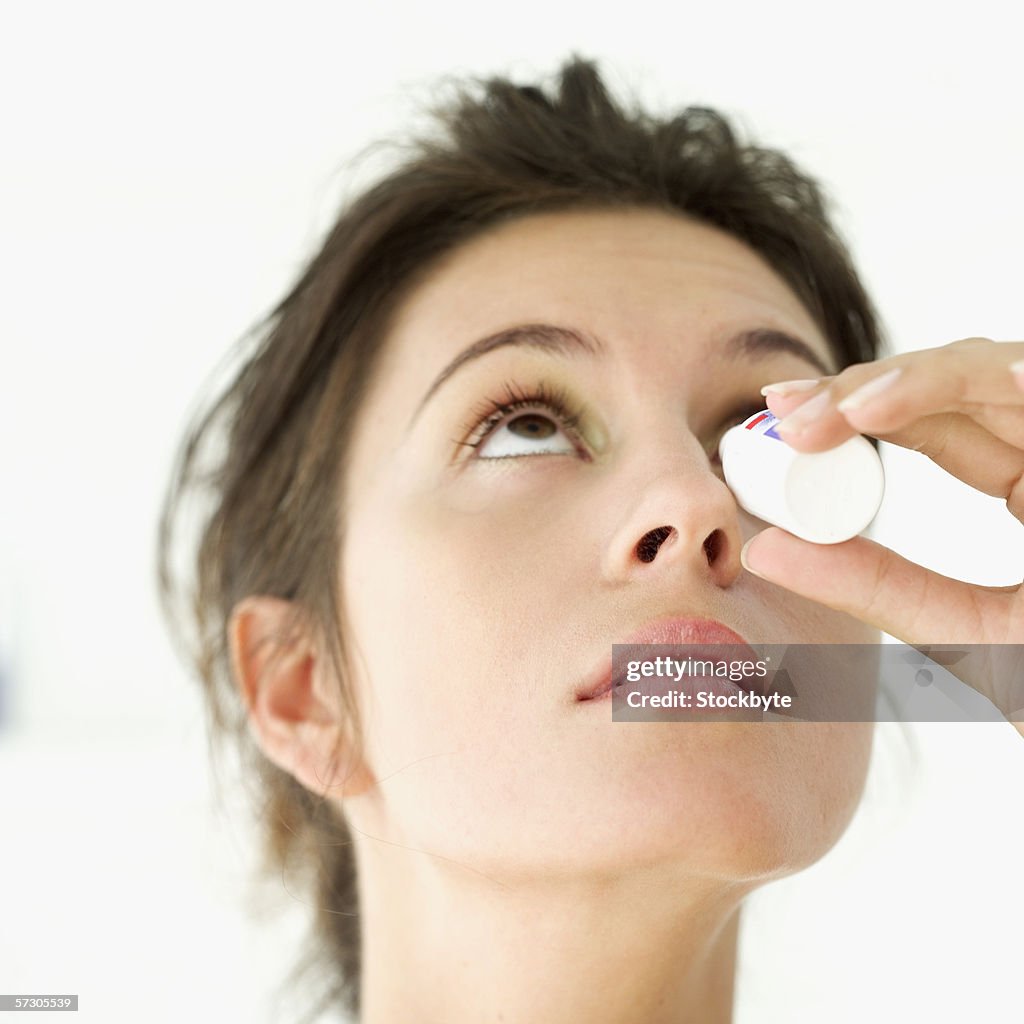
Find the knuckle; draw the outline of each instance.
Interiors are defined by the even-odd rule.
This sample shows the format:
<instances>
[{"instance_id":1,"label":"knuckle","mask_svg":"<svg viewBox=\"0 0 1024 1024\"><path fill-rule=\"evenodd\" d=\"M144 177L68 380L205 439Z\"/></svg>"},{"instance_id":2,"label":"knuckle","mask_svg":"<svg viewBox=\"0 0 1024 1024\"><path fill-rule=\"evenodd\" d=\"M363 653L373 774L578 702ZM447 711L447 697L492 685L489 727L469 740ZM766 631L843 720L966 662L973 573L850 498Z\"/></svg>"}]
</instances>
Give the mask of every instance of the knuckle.
<instances>
[{"instance_id":1,"label":"knuckle","mask_svg":"<svg viewBox=\"0 0 1024 1024\"><path fill-rule=\"evenodd\" d=\"M947 414L936 414L937 415L924 416L908 427L899 442L900 446L923 455L934 461L941 459L955 439L954 435L958 421L957 417Z\"/></svg>"},{"instance_id":2,"label":"knuckle","mask_svg":"<svg viewBox=\"0 0 1024 1024\"><path fill-rule=\"evenodd\" d=\"M1024 523L1024 474L1022 474L1010 487L1006 500L1006 506L1009 512L1019 521Z\"/></svg>"},{"instance_id":3,"label":"knuckle","mask_svg":"<svg viewBox=\"0 0 1024 1024\"><path fill-rule=\"evenodd\" d=\"M942 458L949 447L953 425L953 417L935 417L929 426L932 432L927 442L922 444L917 450L921 451L934 461Z\"/></svg>"},{"instance_id":4,"label":"knuckle","mask_svg":"<svg viewBox=\"0 0 1024 1024\"><path fill-rule=\"evenodd\" d=\"M886 578L889 573L889 557L883 554L878 560L874 579L870 585L865 608L865 614L869 620L875 620L877 614L881 608L881 596L884 592Z\"/></svg>"}]
</instances>

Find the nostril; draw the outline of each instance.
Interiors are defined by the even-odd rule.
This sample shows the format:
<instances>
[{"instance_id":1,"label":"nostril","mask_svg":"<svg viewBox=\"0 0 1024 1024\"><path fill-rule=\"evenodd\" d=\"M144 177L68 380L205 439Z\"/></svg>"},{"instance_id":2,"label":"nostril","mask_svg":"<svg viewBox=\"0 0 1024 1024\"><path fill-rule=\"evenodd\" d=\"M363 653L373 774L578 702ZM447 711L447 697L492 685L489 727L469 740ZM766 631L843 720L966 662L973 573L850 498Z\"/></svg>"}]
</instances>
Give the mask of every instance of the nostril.
<instances>
[{"instance_id":1,"label":"nostril","mask_svg":"<svg viewBox=\"0 0 1024 1024\"><path fill-rule=\"evenodd\" d=\"M722 530L716 529L707 537L703 545L709 564L713 564L718 557L722 546Z\"/></svg>"},{"instance_id":2,"label":"nostril","mask_svg":"<svg viewBox=\"0 0 1024 1024\"><path fill-rule=\"evenodd\" d=\"M637 554L641 561L647 563L652 562L663 543L674 531L672 527L662 527L650 531L643 536L636 546Z\"/></svg>"}]
</instances>

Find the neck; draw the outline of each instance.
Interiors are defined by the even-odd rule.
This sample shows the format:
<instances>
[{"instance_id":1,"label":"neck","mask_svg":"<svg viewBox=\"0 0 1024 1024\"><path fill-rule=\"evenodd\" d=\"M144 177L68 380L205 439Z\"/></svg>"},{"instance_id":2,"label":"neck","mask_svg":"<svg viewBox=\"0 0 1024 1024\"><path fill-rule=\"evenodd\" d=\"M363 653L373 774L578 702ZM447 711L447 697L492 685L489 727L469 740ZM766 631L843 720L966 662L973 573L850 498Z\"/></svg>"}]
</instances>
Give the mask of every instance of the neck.
<instances>
[{"instance_id":1,"label":"neck","mask_svg":"<svg viewBox=\"0 0 1024 1024\"><path fill-rule=\"evenodd\" d=\"M360 902L363 934L361 1024L397 1024L408 1020L443 1021L447 1024L477 1024L481 1021L610 1024L642 1020L651 1024L731 1024L737 945L743 891L718 881L680 876L677 868L630 872L628 876L585 880L577 878L500 882L405 849L377 849L360 860Z\"/></svg>"}]
</instances>

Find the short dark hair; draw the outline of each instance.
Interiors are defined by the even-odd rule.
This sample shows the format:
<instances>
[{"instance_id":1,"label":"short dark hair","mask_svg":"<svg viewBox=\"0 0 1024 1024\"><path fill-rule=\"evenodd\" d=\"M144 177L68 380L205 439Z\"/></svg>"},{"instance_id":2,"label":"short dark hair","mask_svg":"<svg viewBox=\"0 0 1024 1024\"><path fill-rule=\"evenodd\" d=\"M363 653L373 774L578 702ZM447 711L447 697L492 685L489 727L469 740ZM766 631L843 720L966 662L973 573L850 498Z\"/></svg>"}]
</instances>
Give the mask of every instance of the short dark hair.
<instances>
[{"instance_id":1,"label":"short dark hair","mask_svg":"<svg viewBox=\"0 0 1024 1024\"><path fill-rule=\"evenodd\" d=\"M741 142L725 115L697 105L662 118L624 106L610 95L595 64L574 54L563 63L551 90L498 77L457 81L454 97L432 106L434 130L403 144L400 164L346 205L290 291L251 337L257 342L227 386L195 417L179 450L161 513L158 559L160 594L169 625L203 686L212 738L232 737L264 791L265 868L274 878L297 861L316 908L309 952L292 976L322 983L311 1017L333 1002L358 1015L360 1003L360 922L351 834L340 810L265 758L248 735L246 709L232 680L227 629L233 607L248 594L274 594L305 610L327 640L344 710L358 723L357 707L345 681L346 647L338 597L341 491L352 428L393 311L440 256L500 221L544 211L638 207L685 213L744 241L787 282L824 334L839 368L878 358L882 342L878 318L831 220L822 188L781 152ZM173 553L187 495L194 492L208 500L187 573L176 574Z\"/></svg>"}]
</instances>

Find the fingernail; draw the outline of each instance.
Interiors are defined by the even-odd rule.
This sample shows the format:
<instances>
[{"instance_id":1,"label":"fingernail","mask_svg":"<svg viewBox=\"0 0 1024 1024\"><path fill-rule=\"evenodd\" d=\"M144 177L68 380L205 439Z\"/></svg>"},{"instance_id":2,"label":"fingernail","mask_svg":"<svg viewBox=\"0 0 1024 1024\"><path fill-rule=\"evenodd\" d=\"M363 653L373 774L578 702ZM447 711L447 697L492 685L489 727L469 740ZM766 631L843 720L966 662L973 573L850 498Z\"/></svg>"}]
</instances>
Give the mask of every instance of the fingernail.
<instances>
[{"instance_id":1,"label":"fingernail","mask_svg":"<svg viewBox=\"0 0 1024 1024\"><path fill-rule=\"evenodd\" d=\"M831 402L830 389L826 390L811 398L777 425L776 429L793 435L800 433L814 421L827 411Z\"/></svg>"},{"instance_id":2,"label":"fingernail","mask_svg":"<svg viewBox=\"0 0 1024 1024\"><path fill-rule=\"evenodd\" d=\"M1009 366L1010 371L1015 375L1018 386L1024 389L1024 360L1021 360L1014 363ZM764 394L763 389L761 394Z\"/></svg>"},{"instance_id":3,"label":"fingernail","mask_svg":"<svg viewBox=\"0 0 1024 1024\"><path fill-rule=\"evenodd\" d=\"M864 384L838 403L837 408L840 412L844 412L861 408L893 384L899 377L902 371L902 367L896 367Z\"/></svg>"},{"instance_id":4,"label":"fingernail","mask_svg":"<svg viewBox=\"0 0 1024 1024\"><path fill-rule=\"evenodd\" d=\"M750 545L756 537L749 539L743 546L741 549L740 556L741 563L746 570L754 575L761 576L761 574L751 567L747 560L747 552Z\"/></svg>"},{"instance_id":5,"label":"fingernail","mask_svg":"<svg viewBox=\"0 0 1024 1024\"><path fill-rule=\"evenodd\" d=\"M819 384L819 379L796 379L775 383L763 386L760 390L762 396L766 395L770 393L782 395L809 390L815 387Z\"/></svg>"}]
</instances>

